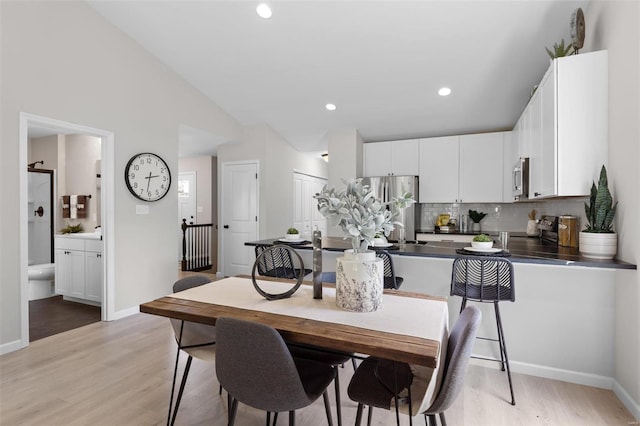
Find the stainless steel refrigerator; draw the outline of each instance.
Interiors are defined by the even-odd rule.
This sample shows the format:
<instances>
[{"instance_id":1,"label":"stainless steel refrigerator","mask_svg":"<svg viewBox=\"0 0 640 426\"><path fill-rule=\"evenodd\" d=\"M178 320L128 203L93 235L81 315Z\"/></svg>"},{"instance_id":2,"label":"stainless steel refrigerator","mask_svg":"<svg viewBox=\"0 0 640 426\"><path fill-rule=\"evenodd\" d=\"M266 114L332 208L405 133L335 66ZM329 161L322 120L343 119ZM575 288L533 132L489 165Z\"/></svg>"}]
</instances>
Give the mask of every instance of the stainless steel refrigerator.
<instances>
[{"instance_id":1,"label":"stainless steel refrigerator","mask_svg":"<svg viewBox=\"0 0 640 426\"><path fill-rule=\"evenodd\" d=\"M386 203L393 198L398 197L406 192L410 192L413 196L417 204L418 200L418 176L383 176L381 177L369 177L363 178L363 184L369 185L377 198ZM395 220L403 224L405 232L405 239L408 241L415 241L416 233L416 203L402 210ZM399 241L399 227L396 226L395 230L386 238L391 241Z\"/></svg>"}]
</instances>

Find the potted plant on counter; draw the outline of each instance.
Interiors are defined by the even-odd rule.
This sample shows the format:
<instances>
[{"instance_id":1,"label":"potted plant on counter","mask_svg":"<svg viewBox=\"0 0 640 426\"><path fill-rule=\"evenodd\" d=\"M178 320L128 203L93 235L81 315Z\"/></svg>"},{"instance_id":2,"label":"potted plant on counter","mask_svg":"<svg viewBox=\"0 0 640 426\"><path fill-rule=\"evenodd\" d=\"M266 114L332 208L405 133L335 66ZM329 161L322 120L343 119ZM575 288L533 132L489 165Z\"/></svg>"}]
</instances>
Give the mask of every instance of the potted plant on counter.
<instances>
[{"instance_id":1,"label":"potted plant on counter","mask_svg":"<svg viewBox=\"0 0 640 426\"><path fill-rule=\"evenodd\" d=\"M481 225L480 223L484 218L487 214L483 212L479 212L475 210L469 210L469 217L473 222L473 226L472 231L475 232L481 232Z\"/></svg>"},{"instance_id":2,"label":"potted plant on counter","mask_svg":"<svg viewBox=\"0 0 640 426\"><path fill-rule=\"evenodd\" d=\"M614 203L610 192L608 188L608 180L605 166L603 165L600 173L598 185L593 182L590 193L589 204L585 203L585 211L587 223L586 228L579 234L579 252L585 257L600 259L610 259L614 258L617 252L617 235L613 230L613 221L617 207L617 202Z\"/></svg>"},{"instance_id":3,"label":"potted plant on counter","mask_svg":"<svg viewBox=\"0 0 640 426\"><path fill-rule=\"evenodd\" d=\"M300 239L300 235L299 231L295 228L293 227L289 227L285 235L285 239L290 240L296 241Z\"/></svg>"}]
</instances>

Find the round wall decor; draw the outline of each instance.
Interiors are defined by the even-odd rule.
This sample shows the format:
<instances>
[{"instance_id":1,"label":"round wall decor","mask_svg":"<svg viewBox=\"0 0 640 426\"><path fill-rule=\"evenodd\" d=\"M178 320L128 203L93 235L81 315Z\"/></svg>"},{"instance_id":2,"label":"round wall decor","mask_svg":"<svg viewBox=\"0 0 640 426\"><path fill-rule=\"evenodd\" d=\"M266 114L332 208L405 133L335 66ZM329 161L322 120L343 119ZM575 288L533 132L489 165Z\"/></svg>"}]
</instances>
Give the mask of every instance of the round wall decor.
<instances>
[{"instance_id":1,"label":"round wall decor","mask_svg":"<svg viewBox=\"0 0 640 426\"><path fill-rule=\"evenodd\" d=\"M125 182L130 192L137 198L141 200L151 202L161 200L168 192L171 185L171 175L169 167L161 157L152 153L141 153L133 156L128 162L125 168Z\"/></svg>"}]
</instances>

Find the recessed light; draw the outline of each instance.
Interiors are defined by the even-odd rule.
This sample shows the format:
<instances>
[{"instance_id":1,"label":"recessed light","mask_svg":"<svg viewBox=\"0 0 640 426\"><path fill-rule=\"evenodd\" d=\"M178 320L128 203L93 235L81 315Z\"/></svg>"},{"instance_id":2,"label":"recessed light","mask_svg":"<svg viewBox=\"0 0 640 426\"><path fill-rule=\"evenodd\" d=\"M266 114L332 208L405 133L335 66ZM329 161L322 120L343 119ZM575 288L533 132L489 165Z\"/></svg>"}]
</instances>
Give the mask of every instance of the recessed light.
<instances>
[{"instance_id":1,"label":"recessed light","mask_svg":"<svg viewBox=\"0 0 640 426\"><path fill-rule=\"evenodd\" d=\"M336 110L336 105L331 103L327 103L329 104L326 104L325 108L330 111L332 111Z\"/></svg>"},{"instance_id":2,"label":"recessed light","mask_svg":"<svg viewBox=\"0 0 640 426\"><path fill-rule=\"evenodd\" d=\"M438 94L441 96L447 96L451 94L451 89L447 87L443 87L438 90Z\"/></svg>"},{"instance_id":3,"label":"recessed light","mask_svg":"<svg viewBox=\"0 0 640 426\"><path fill-rule=\"evenodd\" d=\"M267 4L263 3L262 3L257 6L256 11L259 16L265 19L269 19L272 15L272 13L271 9Z\"/></svg>"}]
</instances>

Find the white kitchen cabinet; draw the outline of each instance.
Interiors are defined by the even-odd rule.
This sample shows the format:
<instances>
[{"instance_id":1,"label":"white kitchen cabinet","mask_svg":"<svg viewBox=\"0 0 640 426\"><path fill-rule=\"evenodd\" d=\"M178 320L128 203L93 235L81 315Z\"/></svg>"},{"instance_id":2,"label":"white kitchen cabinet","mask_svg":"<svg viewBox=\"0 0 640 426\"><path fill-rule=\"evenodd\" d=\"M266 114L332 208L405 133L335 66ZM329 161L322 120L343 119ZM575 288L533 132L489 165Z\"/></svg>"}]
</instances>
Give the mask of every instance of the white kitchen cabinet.
<instances>
[{"instance_id":1,"label":"white kitchen cabinet","mask_svg":"<svg viewBox=\"0 0 640 426\"><path fill-rule=\"evenodd\" d=\"M103 278L102 241L71 236L55 236L55 293L83 301L101 302Z\"/></svg>"},{"instance_id":2,"label":"white kitchen cabinet","mask_svg":"<svg viewBox=\"0 0 640 426\"><path fill-rule=\"evenodd\" d=\"M603 164L607 165L608 109L608 63L606 50L554 59L522 115L531 123L527 142L530 147L530 185L529 198L533 199L560 196L588 196L592 182L598 179L600 169Z\"/></svg>"},{"instance_id":3,"label":"white kitchen cabinet","mask_svg":"<svg viewBox=\"0 0 640 426\"><path fill-rule=\"evenodd\" d=\"M364 144L364 177L395 175L399 176L404 175L417 176L419 173L419 146L420 142L418 139L404 140L369 143Z\"/></svg>"},{"instance_id":4,"label":"white kitchen cabinet","mask_svg":"<svg viewBox=\"0 0 640 426\"><path fill-rule=\"evenodd\" d=\"M423 139L420 141L419 158L420 162L419 183L419 199L421 203L448 203L457 202L458 198L459 176L459 136L449 136Z\"/></svg>"},{"instance_id":5,"label":"white kitchen cabinet","mask_svg":"<svg viewBox=\"0 0 640 426\"><path fill-rule=\"evenodd\" d=\"M505 132L443 137L422 139L420 147L420 165L419 198L421 202L432 203L442 203L503 202L503 195L504 165L503 156Z\"/></svg>"},{"instance_id":6,"label":"white kitchen cabinet","mask_svg":"<svg viewBox=\"0 0 640 426\"><path fill-rule=\"evenodd\" d=\"M503 157L504 145L502 132L498 133L490 133L467 135L460 136L459 187L459 202L469 203L492 202L503 202L504 161Z\"/></svg>"}]
</instances>

